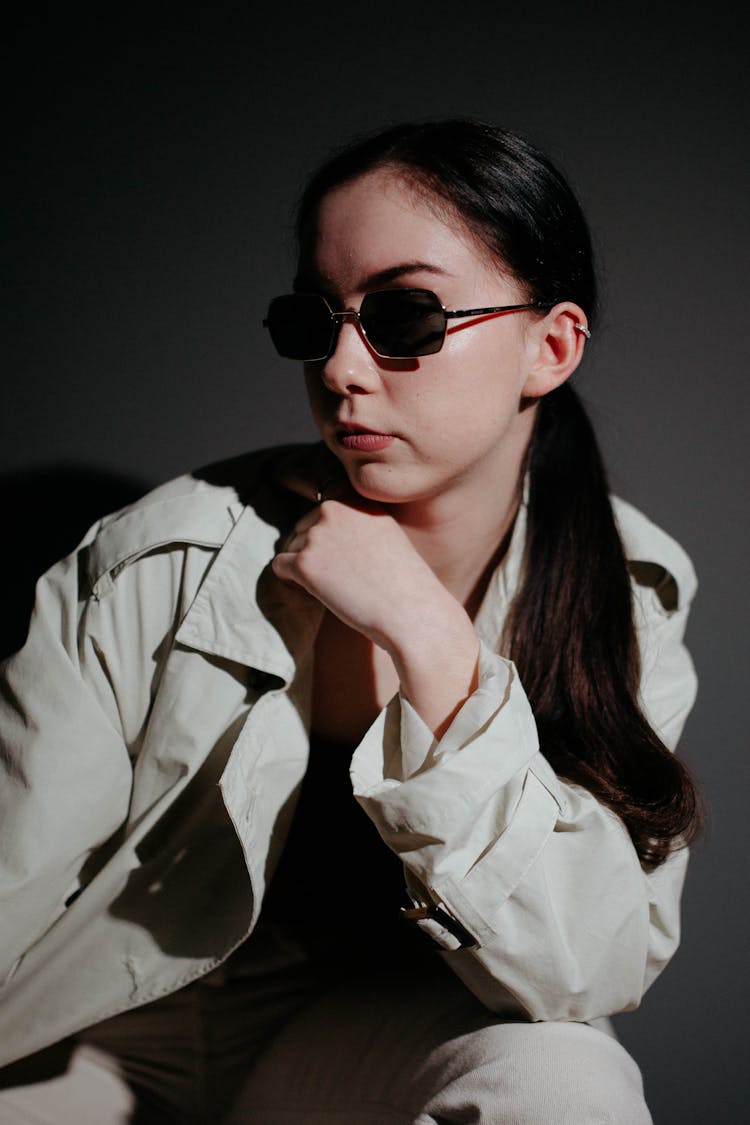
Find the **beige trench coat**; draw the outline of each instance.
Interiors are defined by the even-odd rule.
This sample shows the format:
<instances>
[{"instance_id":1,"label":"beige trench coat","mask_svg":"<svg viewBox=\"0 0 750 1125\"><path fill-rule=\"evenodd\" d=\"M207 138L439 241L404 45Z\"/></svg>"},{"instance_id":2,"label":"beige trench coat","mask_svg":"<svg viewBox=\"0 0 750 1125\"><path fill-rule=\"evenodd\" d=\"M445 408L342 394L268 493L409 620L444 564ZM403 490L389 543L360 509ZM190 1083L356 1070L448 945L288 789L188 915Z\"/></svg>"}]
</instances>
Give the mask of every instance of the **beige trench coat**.
<instances>
[{"instance_id":1,"label":"beige trench coat","mask_svg":"<svg viewBox=\"0 0 750 1125\"><path fill-rule=\"evenodd\" d=\"M313 643L322 611L309 597L274 580L267 565L295 513L262 484L265 461L251 456L202 478L182 477L93 528L79 549L41 579L27 644L5 667L0 720L0 1062L12 1061L94 1022L177 989L216 966L250 933L258 917L266 884L280 854L306 764ZM518 579L526 518L522 507L506 559L493 577L475 624L482 641L479 686L438 744L408 705L395 696L354 752L351 771L354 792L388 845L401 857L415 903L437 904L471 936L461 941L437 919L421 920L455 971L490 1009L536 1020L586 1020L633 1007L673 953L679 941L678 907L687 854L680 851L654 873L644 875L622 822L579 787L560 782L539 752L533 717L513 665L496 654L503 622ZM696 578L682 549L636 510L616 499L615 510L633 574L637 623L643 656L642 699L655 729L673 747L694 697L696 677L681 640Z\"/></svg>"}]
</instances>

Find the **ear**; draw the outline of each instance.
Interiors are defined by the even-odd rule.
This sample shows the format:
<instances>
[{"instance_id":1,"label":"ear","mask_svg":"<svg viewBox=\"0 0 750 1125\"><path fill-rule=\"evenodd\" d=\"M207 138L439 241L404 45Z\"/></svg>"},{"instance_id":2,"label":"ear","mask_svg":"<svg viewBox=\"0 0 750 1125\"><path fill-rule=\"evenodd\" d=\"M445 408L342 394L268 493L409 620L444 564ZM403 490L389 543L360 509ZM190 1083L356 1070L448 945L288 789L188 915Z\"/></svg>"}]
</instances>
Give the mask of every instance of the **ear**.
<instances>
[{"instance_id":1,"label":"ear","mask_svg":"<svg viewBox=\"0 0 750 1125\"><path fill-rule=\"evenodd\" d=\"M534 398L542 397L563 383L577 368L582 358L587 336L587 318L581 307L571 302L562 302L551 309L544 318L532 325L530 332L531 349L530 364L523 390L524 396Z\"/></svg>"}]
</instances>

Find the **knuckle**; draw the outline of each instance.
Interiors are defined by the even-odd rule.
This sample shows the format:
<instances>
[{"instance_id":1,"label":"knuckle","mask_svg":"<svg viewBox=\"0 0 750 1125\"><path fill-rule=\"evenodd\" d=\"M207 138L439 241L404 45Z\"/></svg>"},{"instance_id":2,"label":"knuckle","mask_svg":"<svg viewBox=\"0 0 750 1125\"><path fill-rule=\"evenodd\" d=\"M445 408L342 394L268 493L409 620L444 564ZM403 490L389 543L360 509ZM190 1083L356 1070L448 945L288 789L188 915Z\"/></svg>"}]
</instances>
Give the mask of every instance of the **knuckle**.
<instances>
[{"instance_id":1,"label":"knuckle","mask_svg":"<svg viewBox=\"0 0 750 1125\"><path fill-rule=\"evenodd\" d=\"M309 549L305 548L296 555L295 560L295 568L300 576L308 579L314 576L316 568L315 561Z\"/></svg>"}]
</instances>

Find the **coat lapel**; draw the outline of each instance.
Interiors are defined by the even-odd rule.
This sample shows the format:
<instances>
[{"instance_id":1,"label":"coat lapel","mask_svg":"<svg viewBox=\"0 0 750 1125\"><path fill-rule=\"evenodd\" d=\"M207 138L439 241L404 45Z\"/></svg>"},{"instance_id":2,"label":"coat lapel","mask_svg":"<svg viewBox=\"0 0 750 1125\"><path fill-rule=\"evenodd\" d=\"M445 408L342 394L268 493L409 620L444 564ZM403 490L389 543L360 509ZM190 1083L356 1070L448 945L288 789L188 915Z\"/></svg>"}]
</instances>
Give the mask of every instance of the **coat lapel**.
<instances>
[{"instance_id":1,"label":"coat lapel","mask_svg":"<svg viewBox=\"0 0 750 1125\"><path fill-rule=\"evenodd\" d=\"M305 593L275 578L268 565L276 552L279 536L278 528L262 520L250 509L245 509L222 548L176 635L177 643L279 678L287 688L294 678L296 666L311 649L323 614L322 606Z\"/></svg>"}]
</instances>

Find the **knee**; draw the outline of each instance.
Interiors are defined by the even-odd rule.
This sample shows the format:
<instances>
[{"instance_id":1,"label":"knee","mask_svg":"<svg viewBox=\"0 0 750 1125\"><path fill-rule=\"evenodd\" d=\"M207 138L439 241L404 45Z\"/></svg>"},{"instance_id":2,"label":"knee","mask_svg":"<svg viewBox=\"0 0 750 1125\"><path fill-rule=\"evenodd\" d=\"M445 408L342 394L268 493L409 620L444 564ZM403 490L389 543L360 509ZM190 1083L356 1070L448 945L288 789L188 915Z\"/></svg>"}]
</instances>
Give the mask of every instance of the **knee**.
<instances>
[{"instance_id":1,"label":"knee","mask_svg":"<svg viewBox=\"0 0 750 1125\"><path fill-rule=\"evenodd\" d=\"M484 1027L453 1040L450 1059L444 1059L443 1085L430 1106L428 1119L469 1122L494 1125L512 1121L518 1125L541 1125L548 1122L565 1125L650 1125L652 1120L645 1103L641 1076L637 1065L616 1040L586 1025L557 1023L524 1024L504 1023Z\"/></svg>"}]
</instances>

